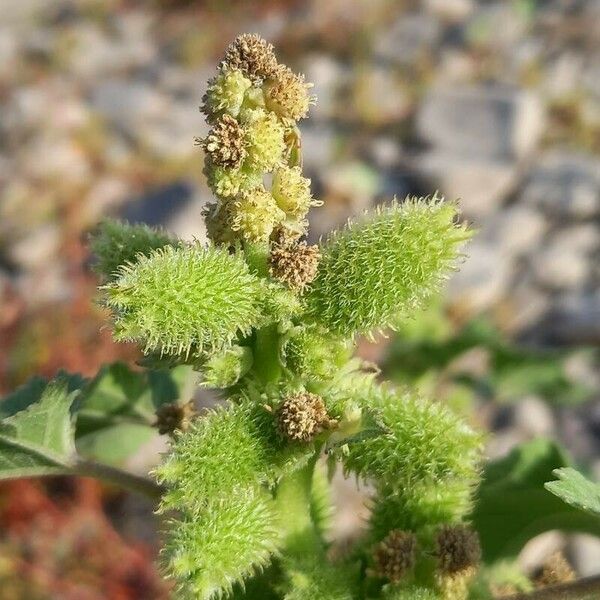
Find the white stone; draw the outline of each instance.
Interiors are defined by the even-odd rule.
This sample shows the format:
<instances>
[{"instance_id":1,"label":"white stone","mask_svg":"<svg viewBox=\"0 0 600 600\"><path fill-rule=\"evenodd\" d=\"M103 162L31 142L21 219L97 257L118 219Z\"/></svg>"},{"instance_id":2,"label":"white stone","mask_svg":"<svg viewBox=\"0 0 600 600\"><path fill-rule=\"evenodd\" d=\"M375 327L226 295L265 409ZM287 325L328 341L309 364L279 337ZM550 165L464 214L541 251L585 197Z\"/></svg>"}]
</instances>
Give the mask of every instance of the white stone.
<instances>
[{"instance_id":1,"label":"white stone","mask_svg":"<svg viewBox=\"0 0 600 600\"><path fill-rule=\"evenodd\" d=\"M581 534L570 536L570 541L568 549L568 554L573 562L573 566L581 577L590 577L600 574L600 541L596 536Z\"/></svg>"}]
</instances>

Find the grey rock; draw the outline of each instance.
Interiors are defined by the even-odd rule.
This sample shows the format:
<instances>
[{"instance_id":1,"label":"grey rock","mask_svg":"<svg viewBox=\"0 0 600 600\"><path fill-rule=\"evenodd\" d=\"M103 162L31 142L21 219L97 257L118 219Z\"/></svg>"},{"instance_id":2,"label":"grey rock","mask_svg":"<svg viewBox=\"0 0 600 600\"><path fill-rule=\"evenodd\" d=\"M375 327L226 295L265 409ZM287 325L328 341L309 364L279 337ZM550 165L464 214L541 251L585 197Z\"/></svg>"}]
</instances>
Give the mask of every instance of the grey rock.
<instances>
[{"instance_id":1,"label":"grey rock","mask_svg":"<svg viewBox=\"0 0 600 600\"><path fill-rule=\"evenodd\" d=\"M398 18L387 31L383 31L379 34L375 43L374 51L377 58L394 63L408 65L424 54L432 52L441 36L441 27L439 21L432 16L424 13L415 13L407 15L403 15Z\"/></svg>"},{"instance_id":2,"label":"grey rock","mask_svg":"<svg viewBox=\"0 0 600 600\"><path fill-rule=\"evenodd\" d=\"M600 214L600 160L583 154L564 151L553 151L543 156L531 173L521 195L523 202L539 207L552 217L561 221L565 218L584 219Z\"/></svg>"},{"instance_id":3,"label":"grey rock","mask_svg":"<svg viewBox=\"0 0 600 600\"><path fill-rule=\"evenodd\" d=\"M555 238L548 242L547 247L533 257L531 262L534 275L537 281L547 288L558 290L579 288L584 284L590 272L590 265L585 253L578 248L566 243L560 243Z\"/></svg>"},{"instance_id":4,"label":"grey rock","mask_svg":"<svg viewBox=\"0 0 600 600\"><path fill-rule=\"evenodd\" d=\"M593 223L575 225L561 229L557 232L553 239L553 244L563 249L569 248L581 253L591 253L599 249L600 243L600 225Z\"/></svg>"},{"instance_id":5,"label":"grey rock","mask_svg":"<svg viewBox=\"0 0 600 600\"><path fill-rule=\"evenodd\" d=\"M500 246L507 255L519 256L537 247L547 229L547 221L539 211L527 206L522 206L517 204L509 207L495 214L486 220L480 233L482 237Z\"/></svg>"},{"instance_id":6,"label":"grey rock","mask_svg":"<svg viewBox=\"0 0 600 600\"><path fill-rule=\"evenodd\" d=\"M459 199L461 208L464 215L479 224L488 216L496 211L516 185L518 172L516 166L510 162L471 156L467 157L448 151L430 151L422 154L415 159L415 167L421 176L431 181L431 185L449 199Z\"/></svg>"},{"instance_id":7,"label":"grey rock","mask_svg":"<svg viewBox=\"0 0 600 600\"><path fill-rule=\"evenodd\" d=\"M9 250L9 258L19 267L25 270L29 270L38 269L47 265L53 261L61 242L60 232L57 225L49 223L38 227L12 245Z\"/></svg>"},{"instance_id":8,"label":"grey rock","mask_svg":"<svg viewBox=\"0 0 600 600\"><path fill-rule=\"evenodd\" d=\"M533 437L540 436L552 436L555 429L555 422L552 410L544 400L535 396L529 396L519 400L515 407L514 418L515 426L529 436Z\"/></svg>"},{"instance_id":9,"label":"grey rock","mask_svg":"<svg viewBox=\"0 0 600 600\"><path fill-rule=\"evenodd\" d=\"M510 160L520 158L530 153L536 146L541 136L544 120L542 105L538 97L531 93L508 88L477 86L437 86L429 92L417 114L417 131L422 139L436 148L455 155L502 160Z\"/></svg>"},{"instance_id":10,"label":"grey rock","mask_svg":"<svg viewBox=\"0 0 600 600\"><path fill-rule=\"evenodd\" d=\"M132 223L145 223L151 226L161 226L186 239L197 239L201 241L205 240L205 227L202 209L208 198L208 194L203 195L190 184L186 182L176 182L156 189L149 190L144 194L123 205L119 216Z\"/></svg>"},{"instance_id":11,"label":"grey rock","mask_svg":"<svg viewBox=\"0 0 600 600\"><path fill-rule=\"evenodd\" d=\"M550 296L544 291L529 277L519 277L510 289L510 294L503 301L503 327L509 332L516 335L526 332L537 331L538 324L544 321L552 307Z\"/></svg>"},{"instance_id":12,"label":"grey rock","mask_svg":"<svg viewBox=\"0 0 600 600\"><path fill-rule=\"evenodd\" d=\"M513 260L500 252L499 248L482 240L476 240L468 246L467 252L469 256L461 266L459 271L451 277L448 287L449 302L461 311L471 313L486 310L495 304L506 292L513 274Z\"/></svg>"},{"instance_id":13,"label":"grey rock","mask_svg":"<svg viewBox=\"0 0 600 600\"><path fill-rule=\"evenodd\" d=\"M309 56L305 59L303 69L307 80L315 85L313 91L317 96L317 100L316 105L312 106L310 110L310 116L311 120L320 120L330 118L335 115L336 110L337 94L340 87L346 80L348 75L339 62L332 59L328 56L323 54L314 54Z\"/></svg>"},{"instance_id":14,"label":"grey rock","mask_svg":"<svg viewBox=\"0 0 600 600\"><path fill-rule=\"evenodd\" d=\"M93 89L91 96L91 106L105 117L126 129L134 130L148 122L148 120L159 118L169 110L169 101L151 85L137 81L130 81L125 79L111 78L103 81Z\"/></svg>"},{"instance_id":15,"label":"grey rock","mask_svg":"<svg viewBox=\"0 0 600 600\"><path fill-rule=\"evenodd\" d=\"M600 292L584 292L572 291L559 297L555 306L544 325L544 335L550 342L575 345L596 344L600 343Z\"/></svg>"},{"instance_id":16,"label":"grey rock","mask_svg":"<svg viewBox=\"0 0 600 600\"><path fill-rule=\"evenodd\" d=\"M301 132L302 138L302 151L304 166L308 171L324 172L333 160L336 141L336 132L330 127L303 127Z\"/></svg>"}]
</instances>

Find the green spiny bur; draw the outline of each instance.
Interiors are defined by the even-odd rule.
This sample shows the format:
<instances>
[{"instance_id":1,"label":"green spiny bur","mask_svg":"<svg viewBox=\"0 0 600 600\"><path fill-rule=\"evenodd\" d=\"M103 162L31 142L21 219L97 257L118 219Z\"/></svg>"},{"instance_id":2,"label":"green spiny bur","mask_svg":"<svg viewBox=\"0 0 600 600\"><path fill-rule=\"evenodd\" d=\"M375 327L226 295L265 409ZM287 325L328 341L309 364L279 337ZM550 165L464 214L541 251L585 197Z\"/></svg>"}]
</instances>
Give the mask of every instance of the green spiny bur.
<instances>
[{"instance_id":1,"label":"green spiny bur","mask_svg":"<svg viewBox=\"0 0 600 600\"><path fill-rule=\"evenodd\" d=\"M307 556L300 559L284 560L283 564L287 579L287 590L283 596L284 600L353 600L357 597L358 589L358 568L353 565L333 565L323 556Z\"/></svg>"},{"instance_id":2,"label":"green spiny bur","mask_svg":"<svg viewBox=\"0 0 600 600\"><path fill-rule=\"evenodd\" d=\"M207 505L194 512L183 511L181 518L171 520L162 557L167 567L167 572L176 578L183 597L202 598L218 598L231 594L234 585L264 568L278 550L280 534L272 500L263 492L246 491L218 500L214 500Z\"/></svg>"},{"instance_id":3,"label":"green spiny bur","mask_svg":"<svg viewBox=\"0 0 600 600\"><path fill-rule=\"evenodd\" d=\"M344 468L362 477L373 479L398 489L424 482L436 483L455 478L470 480L477 475L477 463L481 447L481 436L469 428L460 418L438 403L427 401L409 392L399 393L391 389L373 386L368 398L356 398L361 404L369 406L379 411L384 425L388 430L387 434L366 439L359 443L349 445L347 452L343 454Z\"/></svg>"},{"instance_id":4,"label":"green spiny bur","mask_svg":"<svg viewBox=\"0 0 600 600\"><path fill-rule=\"evenodd\" d=\"M442 202L435 199L411 199L385 207L331 236L322 249L323 256L318 275L307 296L309 317L333 332L344 335L363 333L394 326L400 314L409 312L419 307L440 285L455 264L461 245L469 236L464 226L456 225L457 208L455 204Z\"/></svg>"},{"instance_id":5,"label":"green spiny bur","mask_svg":"<svg viewBox=\"0 0 600 600\"><path fill-rule=\"evenodd\" d=\"M180 246L179 242L167 233L159 229L149 227L143 224L133 224L107 219L100 224L91 241L91 251L96 259L94 268L101 277L108 281L117 277L121 266L130 263L134 263L137 259L139 254L147 256L157 249L167 246Z\"/></svg>"},{"instance_id":6,"label":"green spiny bur","mask_svg":"<svg viewBox=\"0 0 600 600\"><path fill-rule=\"evenodd\" d=\"M140 256L135 264L121 266L117 280L105 287L108 305L115 312L115 337L119 340L140 342L146 351L156 351L166 354L188 355L192 351L212 351L223 347L237 336L248 333L260 320L259 306L264 288L259 279L253 276L241 256L232 255L219 248L204 248L196 244L180 248L166 247L153 251L149 256Z\"/></svg>"}]
</instances>

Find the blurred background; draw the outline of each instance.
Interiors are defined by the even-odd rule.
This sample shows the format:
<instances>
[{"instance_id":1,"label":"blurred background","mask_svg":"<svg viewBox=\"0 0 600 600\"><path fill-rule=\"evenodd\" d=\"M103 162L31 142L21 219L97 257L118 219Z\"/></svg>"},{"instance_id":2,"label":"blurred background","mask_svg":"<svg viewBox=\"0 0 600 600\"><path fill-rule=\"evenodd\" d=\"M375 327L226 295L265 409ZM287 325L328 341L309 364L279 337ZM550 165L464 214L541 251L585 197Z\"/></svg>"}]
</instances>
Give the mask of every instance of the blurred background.
<instances>
[{"instance_id":1,"label":"blurred background","mask_svg":"<svg viewBox=\"0 0 600 600\"><path fill-rule=\"evenodd\" d=\"M502 456L517 444L540 435L559 440L584 469L600 478L600 378L597 349L600 342L600 8L599 0L266 0L253 2L240 0L0 0L0 393L6 394L35 374L52 376L61 368L92 376L103 362L138 359L136 349L112 343L101 308L94 303L96 283L85 239L101 218L108 215L165 227L185 238L203 238L202 206L211 198L202 176L202 153L193 141L207 130L197 106L226 46L239 32L258 32L275 44L280 59L312 80L319 101L301 127L305 165L316 196L326 202L311 215L314 240L352 215L397 195L440 193L460 200L465 218L479 230L458 273L450 281L445 296L397 334L359 346L363 357L379 362L386 378L412 383L436 395L491 432L487 455ZM0 484L0 599L167 599L168 590L156 571L157 527L149 505L93 482L59 480ZM521 561L530 569L554 549L564 549L580 575L600 573L600 544L592 537L549 532L526 547ZM340 535L349 535L365 510L351 483L341 483ZM152 440L128 467L141 470L156 461L161 444Z\"/></svg>"}]
</instances>

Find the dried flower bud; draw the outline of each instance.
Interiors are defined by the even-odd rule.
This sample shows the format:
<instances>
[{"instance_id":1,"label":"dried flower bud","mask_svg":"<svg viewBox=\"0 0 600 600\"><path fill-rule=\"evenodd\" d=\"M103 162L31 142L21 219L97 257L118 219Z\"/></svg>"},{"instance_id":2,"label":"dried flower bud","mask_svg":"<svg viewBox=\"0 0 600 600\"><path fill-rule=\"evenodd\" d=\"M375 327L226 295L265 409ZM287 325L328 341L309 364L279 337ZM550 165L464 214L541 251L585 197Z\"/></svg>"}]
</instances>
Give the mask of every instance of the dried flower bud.
<instances>
[{"instance_id":1,"label":"dried flower bud","mask_svg":"<svg viewBox=\"0 0 600 600\"><path fill-rule=\"evenodd\" d=\"M309 94L309 89L314 85L310 83L305 83L304 76L295 73L285 66L281 65L265 86L265 101L267 108L284 118L298 120L307 116L310 105L315 103L315 97Z\"/></svg>"},{"instance_id":2,"label":"dried flower bud","mask_svg":"<svg viewBox=\"0 0 600 600\"><path fill-rule=\"evenodd\" d=\"M246 151L244 147L244 130L236 120L231 116L225 113L217 122L206 138L197 141L209 156L213 164L225 167L236 168L241 166L246 156Z\"/></svg>"},{"instance_id":3,"label":"dried flower bud","mask_svg":"<svg viewBox=\"0 0 600 600\"><path fill-rule=\"evenodd\" d=\"M290 217L294 219L301 219L305 217L310 207L320 205L323 203L313 199L311 195L310 186L310 179L303 177L301 169L297 167L290 168L290 167L283 166L276 169L274 173L272 187L272 193L276 200L279 207Z\"/></svg>"},{"instance_id":4,"label":"dried flower bud","mask_svg":"<svg viewBox=\"0 0 600 600\"><path fill-rule=\"evenodd\" d=\"M414 566L416 561L417 541L416 536L411 532L399 530L392 530L383 541L376 545L373 554L374 566L376 574L387 579L393 583L398 583Z\"/></svg>"},{"instance_id":5,"label":"dried flower bud","mask_svg":"<svg viewBox=\"0 0 600 600\"><path fill-rule=\"evenodd\" d=\"M301 292L313 281L317 274L319 260L321 256L317 245L308 245L304 241L299 243L282 245L275 245L271 251L269 259L270 274L274 278L286 284L293 290Z\"/></svg>"},{"instance_id":6,"label":"dried flower bud","mask_svg":"<svg viewBox=\"0 0 600 600\"><path fill-rule=\"evenodd\" d=\"M192 420L196 415L196 411L193 400L182 404L175 402L161 405L156 412L156 425L160 435L169 434L173 434L176 430L185 431L189 429Z\"/></svg>"},{"instance_id":7,"label":"dried flower bud","mask_svg":"<svg viewBox=\"0 0 600 600\"><path fill-rule=\"evenodd\" d=\"M542 588L569 582L575 580L576 575L572 567L566 559L562 552L554 552L544 563L539 576L535 578L536 587Z\"/></svg>"},{"instance_id":8,"label":"dried flower bud","mask_svg":"<svg viewBox=\"0 0 600 600\"><path fill-rule=\"evenodd\" d=\"M477 532L465 525L443 526L438 532L436 538L436 555L438 558L439 569L444 573L451 574L455 574L475 566L480 562L481 556L481 549L479 539Z\"/></svg>"},{"instance_id":9,"label":"dried flower bud","mask_svg":"<svg viewBox=\"0 0 600 600\"><path fill-rule=\"evenodd\" d=\"M242 71L247 77L256 82L273 75L278 67L277 60L274 53L273 46L257 34L242 34L236 38L226 51L224 62L228 67Z\"/></svg>"},{"instance_id":10,"label":"dried flower bud","mask_svg":"<svg viewBox=\"0 0 600 600\"><path fill-rule=\"evenodd\" d=\"M265 173L272 171L281 160L285 148L284 135L284 128L274 114L268 113L261 109L256 109L246 114L245 132L245 140L247 155L245 166L251 170Z\"/></svg>"},{"instance_id":11,"label":"dried flower bud","mask_svg":"<svg viewBox=\"0 0 600 600\"><path fill-rule=\"evenodd\" d=\"M231 246L235 240L235 234L231 229L230 225L229 202L221 202L219 203L208 203L204 208L202 213L204 218L208 237L214 244Z\"/></svg>"},{"instance_id":12,"label":"dried flower bud","mask_svg":"<svg viewBox=\"0 0 600 600\"><path fill-rule=\"evenodd\" d=\"M292 441L311 442L320 432L337 426L337 421L330 418L322 399L317 395L307 392L303 392L288 398L282 403L277 412L277 428L282 438Z\"/></svg>"},{"instance_id":13,"label":"dried flower bud","mask_svg":"<svg viewBox=\"0 0 600 600\"><path fill-rule=\"evenodd\" d=\"M230 203L231 229L239 234L246 241L253 243L264 242L268 240L275 226L285 218L285 214L279 209L272 195L261 186L242 193Z\"/></svg>"},{"instance_id":14,"label":"dried flower bud","mask_svg":"<svg viewBox=\"0 0 600 600\"><path fill-rule=\"evenodd\" d=\"M228 114L234 118L238 117L246 93L252 85L252 82L239 70L224 68L213 78L209 81L207 91L203 98L203 103L201 109L206 116L209 122L213 122L223 115Z\"/></svg>"}]
</instances>

